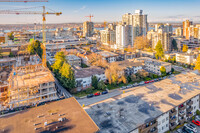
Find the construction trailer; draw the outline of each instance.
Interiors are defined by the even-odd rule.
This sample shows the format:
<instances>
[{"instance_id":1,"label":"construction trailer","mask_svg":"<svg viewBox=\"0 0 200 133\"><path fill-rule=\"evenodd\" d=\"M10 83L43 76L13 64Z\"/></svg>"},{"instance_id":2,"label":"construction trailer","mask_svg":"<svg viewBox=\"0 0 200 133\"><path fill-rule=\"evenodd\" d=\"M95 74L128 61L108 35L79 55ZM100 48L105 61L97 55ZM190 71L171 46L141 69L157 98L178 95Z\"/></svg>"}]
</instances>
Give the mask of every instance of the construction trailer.
<instances>
[{"instance_id":1,"label":"construction trailer","mask_svg":"<svg viewBox=\"0 0 200 133\"><path fill-rule=\"evenodd\" d=\"M41 64L38 64L34 65L29 65L21 67L15 67L10 74L8 81L8 89L7 100L3 101L5 106L0 109L0 110L11 109L18 107L26 106L35 105L42 102L58 99L57 92L55 86L55 80L52 74L49 70L49 69L45 67Z\"/></svg>"}]
</instances>

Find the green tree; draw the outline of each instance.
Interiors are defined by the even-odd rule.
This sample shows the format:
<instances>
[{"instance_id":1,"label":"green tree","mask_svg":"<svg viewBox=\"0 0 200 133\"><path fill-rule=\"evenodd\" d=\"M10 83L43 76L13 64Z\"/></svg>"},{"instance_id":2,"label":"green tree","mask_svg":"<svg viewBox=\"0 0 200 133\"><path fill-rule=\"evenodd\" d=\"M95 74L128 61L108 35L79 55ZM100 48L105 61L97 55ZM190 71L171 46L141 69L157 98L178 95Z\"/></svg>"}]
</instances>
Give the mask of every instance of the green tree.
<instances>
[{"instance_id":1,"label":"green tree","mask_svg":"<svg viewBox=\"0 0 200 133\"><path fill-rule=\"evenodd\" d=\"M175 39L173 39L172 42L172 49L174 50L178 50L177 43Z\"/></svg>"},{"instance_id":2,"label":"green tree","mask_svg":"<svg viewBox=\"0 0 200 133\"><path fill-rule=\"evenodd\" d=\"M64 52L60 51L61 52L57 52L54 59L55 59L55 62L52 66L53 71L56 72L54 71L59 71L61 68L64 62L66 62L66 58L65 57Z\"/></svg>"},{"instance_id":3,"label":"green tree","mask_svg":"<svg viewBox=\"0 0 200 133\"><path fill-rule=\"evenodd\" d=\"M43 50L41 46L41 43L37 40L33 42L34 46L34 49L36 53L41 57L39 58L42 58Z\"/></svg>"},{"instance_id":4,"label":"green tree","mask_svg":"<svg viewBox=\"0 0 200 133\"><path fill-rule=\"evenodd\" d=\"M96 76L92 76L92 87L95 87L93 88L98 89L98 80Z\"/></svg>"},{"instance_id":5,"label":"green tree","mask_svg":"<svg viewBox=\"0 0 200 133\"><path fill-rule=\"evenodd\" d=\"M199 56L198 56L196 61L195 68L193 69L198 70L200 71L200 53Z\"/></svg>"},{"instance_id":6,"label":"green tree","mask_svg":"<svg viewBox=\"0 0 200 133\"><path fill-rule=\"evenodd\" d=\"M166 76L166 68L163 66L161 66L160 71L162 76Z\"/></svg>"},{"instance_id":7,"label":"green tree","mask_svg":"<svg viewBox=\"0 0 200 133\"><path fill-rule=\"evenodd\" d=\"M161 59L164 55L164 51L161 43L161 40L159 40L157 44L155 49L156 51L156 57L157 59Z\"/></svg>"},{"instance_id":8,"label":"green tree","mask_svg":"<svg viewBox=\"0 0 200 133\"><path fill-rule=\"evenodd\" d=\"M105 89L106 91L106 86L103 80L102 80L99 82L98 83L97 87L98 85L98 89L100 89L104 91Z\"/></svg>"},{"instance_id":9,"label":"green tree","mask_svg":"<svg viewBox=\"0 0 200 133\"><path fill-rule=\"evenodd\" d=\"M185 44L183 44L182 52L187 52L188 50L188 46Z\"/></svg>"},{"instance_id":10,"label":"green tree","mask_svg":"<svg viewBox=\"0 0 200 133\"><path fill-rule=\"evenodd\" d=\"M11 34L10 32L8 36L9 40L14 40L14 36L12 31Z\"/></svg>"},{"instance_id":11,"label":"green tree","mask_svg":"<svg viewBox=\"0 0 200 133\"><path fill-rule=\"evenodd\" d=\"M33 44L29 44L27 48L27 49L30 55L31 53L31 55L35 54L34 45Z\"/></svg>"},{"instance_id":12,"label":"green tree","mask_svg":"<svg viewBox=\"0 0 200 133\"><path fill-rule=\"evenodd\" d=\"M10 51L9 57L14 57L14 54L11 52Z\"/></svg>"},{"instance_id":13,"label":"green tree","mask_svg":"<svg viewBox=\"0 0 200 133\"><path fill-rule=\"evenodd\" d=\"M171 61L173 62L171 63L176 63L176 56L174 56Z\"/></svg>"}]
</instances>

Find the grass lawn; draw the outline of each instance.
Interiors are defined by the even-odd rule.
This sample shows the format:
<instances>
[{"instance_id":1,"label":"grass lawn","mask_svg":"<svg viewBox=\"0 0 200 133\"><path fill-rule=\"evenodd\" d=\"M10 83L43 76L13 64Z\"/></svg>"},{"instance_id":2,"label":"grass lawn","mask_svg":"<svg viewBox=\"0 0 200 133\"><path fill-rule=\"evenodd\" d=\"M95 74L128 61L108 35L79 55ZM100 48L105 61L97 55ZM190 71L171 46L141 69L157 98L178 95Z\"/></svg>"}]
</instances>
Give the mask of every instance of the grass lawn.
<instances>
[{"instance_id":1,"label":"grass lawn","mask_svg":"<svg viewBox=\"0 0 200 133\"><path fill-rule=\"evenodd\" d=\"M73 94L74 96L79 97L87 96L89 94L93 94L97 92L102 92L102 90L101 90L96 89L91 92L93 93L88 93L85 91L83 91Z\"/></svg>"}]
</instances>

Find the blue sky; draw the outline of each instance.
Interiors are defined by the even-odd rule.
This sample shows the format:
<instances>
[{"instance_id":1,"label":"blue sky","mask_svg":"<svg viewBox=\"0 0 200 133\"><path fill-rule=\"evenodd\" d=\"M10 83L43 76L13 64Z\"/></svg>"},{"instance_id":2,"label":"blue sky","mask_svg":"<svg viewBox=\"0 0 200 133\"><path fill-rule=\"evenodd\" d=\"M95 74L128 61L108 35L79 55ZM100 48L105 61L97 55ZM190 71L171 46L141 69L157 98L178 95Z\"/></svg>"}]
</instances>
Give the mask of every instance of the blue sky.
<instances>
[{"instance_id":1,"label":"blue sky","mask_svg":"<svg viewBox=\"0 0 200 133\"><path fill-rule=\"evenodd\" d=\"M148 22L163 21L182 21L188 19L198 22L200 21L200 10L199 6L200 4L200 0L49 0L49 3L4 3L0 2L0 10L8 9L12 9L28 7L35 7L44 5L47 7L56 11L63 12L63 15L58 17L54 16L47 16L47 23L57 23L78 22L82 22L88 20L85 16L92 14L94 15L93 22L114 21L121 21L122 14L129 13L134 13L134 10L138 9L142 9L145 14L148 14ZM0 14L0 24L15 23L19 24L22 23L41 23L41 16L35 15L6 15Z\"/></svg>"}]
</instances>

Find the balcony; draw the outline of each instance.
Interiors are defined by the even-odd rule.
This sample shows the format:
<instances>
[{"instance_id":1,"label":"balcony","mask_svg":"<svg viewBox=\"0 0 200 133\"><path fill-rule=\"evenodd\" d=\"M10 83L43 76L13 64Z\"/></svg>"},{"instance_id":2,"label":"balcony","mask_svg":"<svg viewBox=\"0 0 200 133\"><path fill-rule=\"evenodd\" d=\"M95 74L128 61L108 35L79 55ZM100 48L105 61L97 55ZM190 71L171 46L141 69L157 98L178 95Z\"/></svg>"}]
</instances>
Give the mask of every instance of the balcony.
<instances>
[{"instance_id":1,"label":"balcony","mask_svg":"<svg viewBox=\"0 0 200 133\"><path fill-rule=\"evenodd\" d=\"M175 116L177 114L177 110L175 109L174 109L169 112L170 116L171 117Z\"/></svg>"},{"instance_id":2,"label":"balcony","mask_svg":"<svg viewBox=\"0 0 200 133\"><path fill-rule=\"evenodd\" d=\"M188 112L187 115L187 117L192 117L193 115L193 113L192 112Z\"/></svg>"},{"instance_id":3,"label":"balcony","mask_svg":"<svg viewBox=\"0 0 200 133\"><path fill-rule=\"evenodd\" d=\"M158 133L158 129L155 127L151 129L150 129L149 133Z\"/></svg>"},{"instance_id":4,"label":"balcony","mask_svg":"<svg viewBox=\"0 0 200 133\"><path fill-rule=\"evenodd\" d=\"M153 130L152 129L157 127L158 123L157 121L152 121L154 122L151 122L147 124L142 126L140 130L141 132L142 133L150 133L148 132L153 133L157 133L158 132L157 129L155 131Z\"/></svg>"},{"instance_id":5,"label":"balcony","mask_svg":"<svg viewBox=\"0 0 200 133\"><path fill-rule=\"evenodd\" d=\"M176 129L175 128L177 125L175 122L171 124L170 125L170 130Z\"/></svg>"},{"instance_id":6,"label":"balcony","mask_svg":"<svg viewBox=\"0 0 200 133\"><path fill-rule=\"evenodd\" d=\"M180 111L179 114L180 117L184 117L185 113L184 111Z\"/></svg>"},{"instance_id":7,"label":"balcony","mask_svg":"<svg viewBox=\"0 0 200 133\"><path fill-rule=\"evenodd\" d=\"M193 104L193 101L191 100L187 102L187 105L190 106Z\"/></svg>"},{"instance_id":8,"label":"balcony","mask_svg":"<svg viewBox=\"0 0 200 133\"><path fill-rule=\"evenodd\" d=\"M180 105L179 107L179 111L185 110L186 108L186 106L184 105Z\"/></svg>"},{"instance_id":9,"label":"balcony","mask_svg":"<svg viewBox=\"0 0 200 133\"><path fill-rule=\"evenodd\" d=\"M179 119L179 121L180 125L185 124L183 123L187 120L184 118L183 119Z\"/></svg>"},{"instance_id":10,"label":"balcony","mask_svg":"<svg viewBox=\"0 0 200 133\"><path fill-rule=\"evenodd\" d=\"M177 120L176 116L175 118L170 118L170 123L172 123L176 121Z\"/></svg>"},{"instance_id":11,"label":"balcony","mask_svg":"<svg viewBox=\"0 0 200 133\"><path fill-rule=\"evenodd\" d=\"M191 112L193 109L194 108L191 107L187 108L187 112Z\"/></svg>"}]
</instances>

